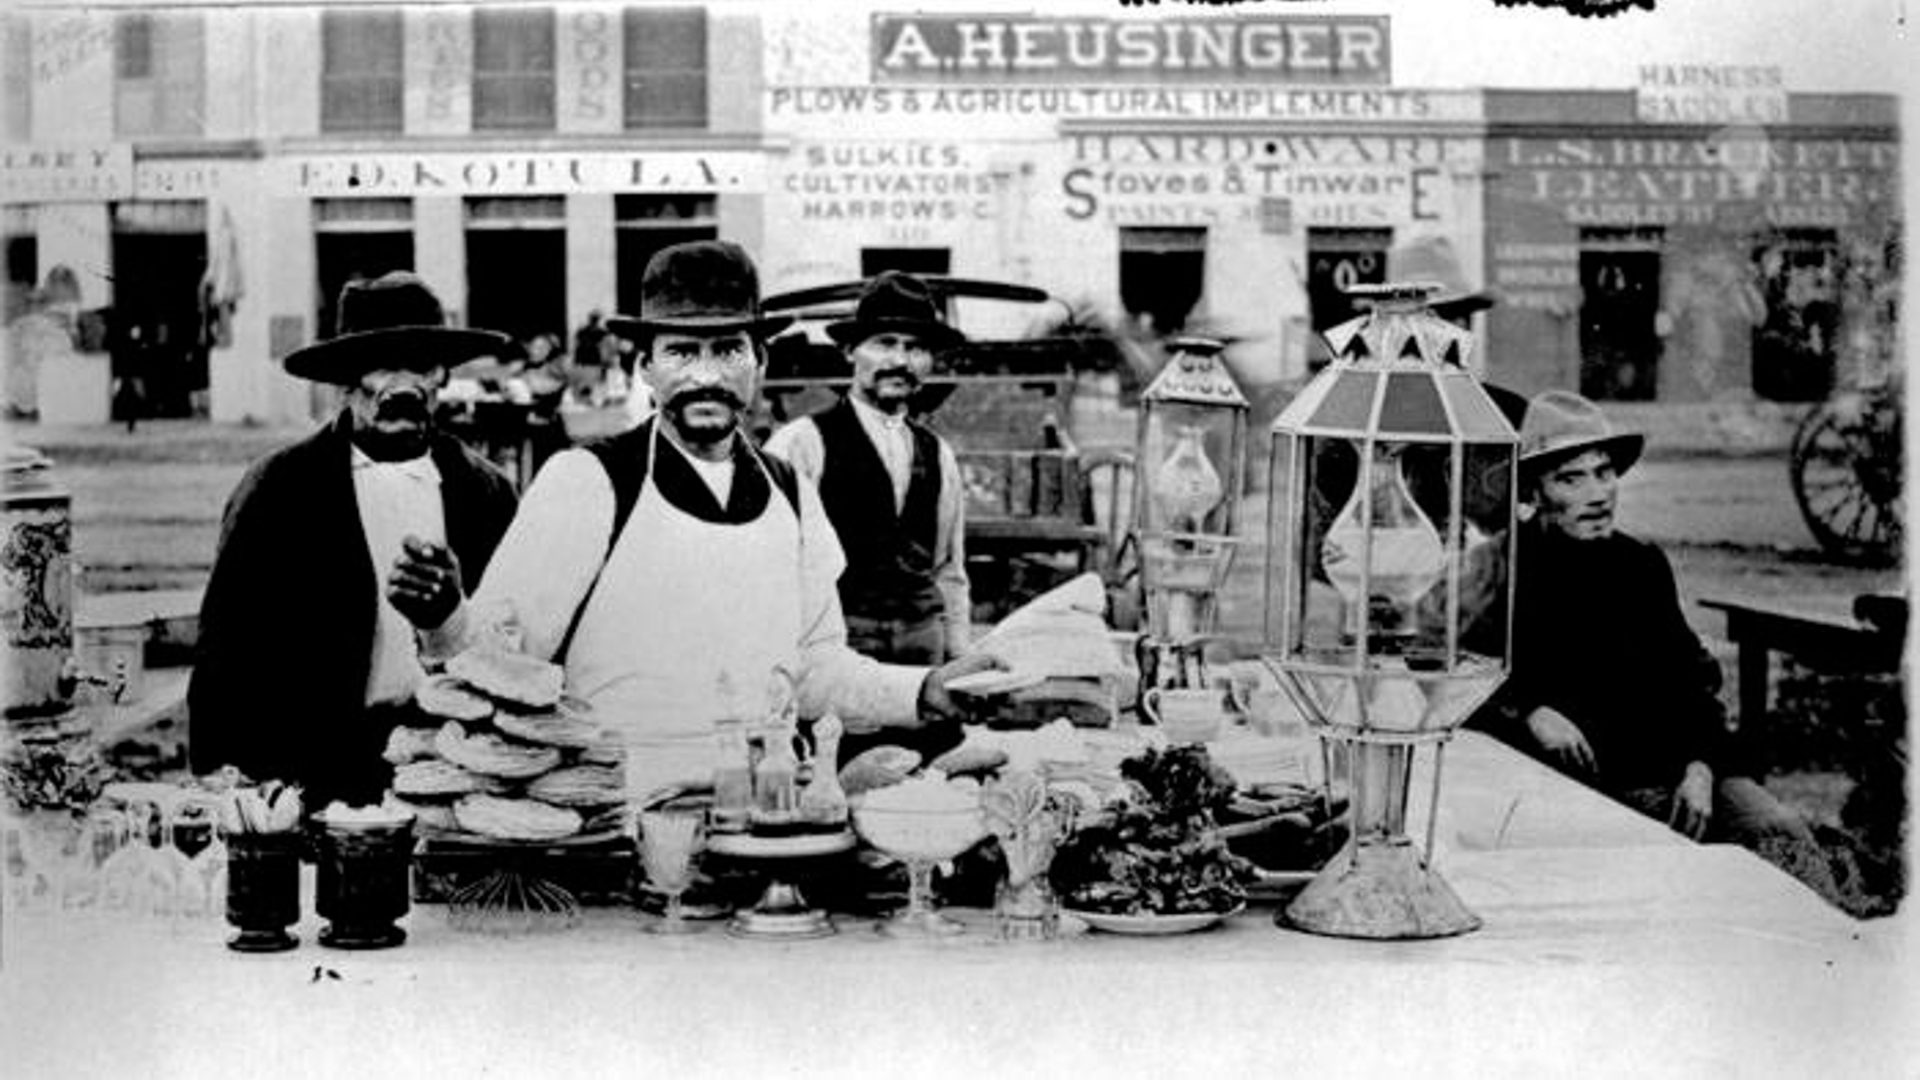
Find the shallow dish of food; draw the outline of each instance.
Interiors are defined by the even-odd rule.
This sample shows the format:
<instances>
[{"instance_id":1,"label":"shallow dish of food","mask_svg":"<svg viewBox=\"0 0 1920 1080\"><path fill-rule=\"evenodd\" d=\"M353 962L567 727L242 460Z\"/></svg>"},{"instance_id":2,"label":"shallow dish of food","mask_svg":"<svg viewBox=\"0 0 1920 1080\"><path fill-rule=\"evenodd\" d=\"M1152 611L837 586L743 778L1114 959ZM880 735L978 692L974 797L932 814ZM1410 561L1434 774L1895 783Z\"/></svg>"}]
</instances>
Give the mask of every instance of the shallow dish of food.
<instances>
[{"instance_id":1,"label":"shallow dish of food","mask_svg":"<svg viewBox=\"0 0 1920 1080\"><path fill-rule=\"evenodd\" d=\"M1186 933L1211 927L1243 911L1246 906L1242 903L1224 911L1206 912L1117 914L1062 908L1062 914L1081 920L1093 929L1110 933L1144 936L1156 936Z\"/></svg>"}]
</instances>

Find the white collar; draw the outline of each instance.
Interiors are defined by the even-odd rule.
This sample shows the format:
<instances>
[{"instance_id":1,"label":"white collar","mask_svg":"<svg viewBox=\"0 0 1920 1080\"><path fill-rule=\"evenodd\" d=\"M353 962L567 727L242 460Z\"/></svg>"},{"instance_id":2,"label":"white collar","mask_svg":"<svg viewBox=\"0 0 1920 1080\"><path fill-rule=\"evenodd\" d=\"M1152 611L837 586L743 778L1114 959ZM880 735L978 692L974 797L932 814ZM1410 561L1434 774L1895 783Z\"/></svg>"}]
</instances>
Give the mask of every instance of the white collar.
<instances>
[{"instance_id":1,"label":"white collar","mask_svg":"<svg viewBox=\"0 0 1920 1080\"><path fill-rule=\"evenodd\" d=\"M402 477L433 484L441 483L441 475L429 452L415 458L394 462L383 462L373 459L357 446L350 446L351 466L356 472L366 470L370 475Z\"/></svg>"},{"instance_id":2,"label":"white collar","mask_svg":"<svg viewBox=\"0 0 1920 1080\"><path fill-rule=\"evenodd\" d=\"M856 392L848 394L858 416L871 428L877 428L895 432L904 430L906 422L906 415L885 412L868 402Z\"/></svg>"}]
</instances>

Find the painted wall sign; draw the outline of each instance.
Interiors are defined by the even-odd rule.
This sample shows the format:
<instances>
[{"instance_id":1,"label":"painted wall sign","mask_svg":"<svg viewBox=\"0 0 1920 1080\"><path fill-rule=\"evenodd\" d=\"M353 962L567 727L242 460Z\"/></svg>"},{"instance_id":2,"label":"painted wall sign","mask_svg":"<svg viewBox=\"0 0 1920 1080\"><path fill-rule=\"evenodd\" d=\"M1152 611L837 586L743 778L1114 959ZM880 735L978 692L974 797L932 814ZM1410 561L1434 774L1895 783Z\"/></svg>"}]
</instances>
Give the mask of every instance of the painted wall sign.
<instances>
[{"instance_id":1,"label":"painted wall sign","mask_svg":"<svg viewBox=\"0 0 1920 1080\"><path fill-rule=\"evenodd\" d=\"M372 154L281 158L274 162L269 188L277 195L308 197L562 194L592 192L756 192L765 187L765 158L757 152L663 153L477 153Z\"/></svg>"},{"instance_id":2,"label":"painted wall sign","mask_svg":"<svg viewBox=\"0 0 1920 1080\"><path fill-rule=\"evenodd\" d=\"M557 25L556 87L562 130L610 133L622 130L623 60L622 24L617 11L591 7L561 11Z\"/></svg>"},{"instance_id":3,"label":"painted wall sign","mask_svg":"<svg viewBox=\"0 0 1920 1080\"><path fill-rule=\"evenodd\" d=\"M1567 223L1578 225L1709 225L1728 213L1757 210L1770 225L1836 227L1896 213L1898 202L1898 143L1863 139L1756 140L1624 137L1495 140L1491 152L1500 178L1498 192L1504 198L1559 207Z\"/></svg>"},{"instance_id":4,"label":"painted wall sign","mask_svg":"<svg viewBox=\"0 0 1920 1080\"><path fill-rule=\"evenodd\" d=\"M131 143L91 145L25 145L0 148L0 202L23 203L108 200L128 197L134 189L134 167Z\"/></svg>"},{"instance_id":5,"label":"painted wall sign","mask_svg":"<svg viewBox=\"0 0 1920 1080\"><path fill-rule=\"evenodd\" d=\"M1636 101L1637 118L1646 123L1708 124L1782 124L1788 122L1787 89L1779 66L1682 64L1640 64Z\"/></svg>"},{"instance_id":6,"label":"painted wall sign","mask_svg":"<svg viewBox=\"0 0 1920 1080\"><path fill-rule=\"evenodd\" d=\"M171 159L137 161L134 171L134 192L137 199L191 199L208 198L223 192L226 179L222 161Z\"/></svg>"},{"instance_id":7,"label":"painted wall sign","mask_svg":"<svg viewBox=\"0 0 1920 1080\"><path fill-rule=\"evenodd\" d=\"M872 71L876 81L1028 81L1070 83L1139 82L1242 82L1340 84L1385 84L1391 81L1389 21L1385 16L1279 16L1228 18L1080 19L1031 16L875 14L871 28Z\"/></svg>"},{"instance_id":8,"label":"painted wall sign","mask_svg":"<svg viewBox=\"0 0 1920 1080\"><path fill-rule=\"evenodd\" d=\"M995 199L1003 180L972 162L967 147L958 143L904 141L879 143L820 143L797 146L778 181L779 189L796 200L801 220L949 223L993 221Z\"/></svg>"},{"instance_id":9,"label":"painted wall sign","mask_svg":"<svg viewBox=\"0 0 1920 1080\"><path fill-rule=\"evenodd\" d=\"M1306 225L1383 225L1440 219L1452 208L1454 185L1478 174L1479 161L1477 141L1429 136L1296 133L1275 134L1075 133L1068 136L1072 163L1060 178L1066 216L1080 220L1101 217L1135 223L1134 208L1142 202L1159 207L1224 200L1244 203L1233 208L1234 220L1260 221L1260 200L1286 199L1292 223ZM1217 211L1197 221L1191 212L1171 216L1187 223L1209 224L1223 220Z\"/></svg>"},{"instance_id":10,"label":"painted wall sign","mask_svg":"<svg viewBox=\"0 0 1920 1080\"><path fill-rule=\"evenodd\" d=\"M1496 243L1492 251L1493 284L1498 291L1502 304L1510 307L1559 313L1577 308L1580 288L1578 245L1570 243L1513 240Z\"/></svg>"},{"instance_id":11,"label":"painted wall sign","mask_svg":"<svg viewBox=\"0 0 1920 1080\"><path fill-rule=\"evenodd\" d=\"M768 89L768 116L777 119L847 116L947 116L1121 119L1259 120L1354 123L1446 122L1475 123L1485 118L1478 92L1374 88L1178 87L955 86L947 87L782 85Z\"/></svg>"}]
</instances>

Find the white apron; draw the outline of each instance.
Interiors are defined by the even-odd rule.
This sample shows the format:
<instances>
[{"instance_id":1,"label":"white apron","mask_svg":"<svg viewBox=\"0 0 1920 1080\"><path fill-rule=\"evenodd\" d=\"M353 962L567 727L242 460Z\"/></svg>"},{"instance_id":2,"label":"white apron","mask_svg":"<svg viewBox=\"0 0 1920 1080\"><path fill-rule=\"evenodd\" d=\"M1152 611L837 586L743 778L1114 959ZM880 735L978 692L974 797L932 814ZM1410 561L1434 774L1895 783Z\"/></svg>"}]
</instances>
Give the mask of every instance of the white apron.
<instances>
[{"instance_id":1,"label":"white apron","mask_svg":"<svg viewBox=\"0 0 1920 1080\"><path fill-rule=\"evenodd\" d=\"M724 671L744 706L758 712L775 666L798 672L801 611L799 526L795 513L769 476L769 503L758 519L746 524L709 524L673 506L655 487L651 467L634 509L583 612L567 657L567 682L627 744L627 794L636 801L668 784L710 781L721 675Z\"/></svg>"}]
</instances>

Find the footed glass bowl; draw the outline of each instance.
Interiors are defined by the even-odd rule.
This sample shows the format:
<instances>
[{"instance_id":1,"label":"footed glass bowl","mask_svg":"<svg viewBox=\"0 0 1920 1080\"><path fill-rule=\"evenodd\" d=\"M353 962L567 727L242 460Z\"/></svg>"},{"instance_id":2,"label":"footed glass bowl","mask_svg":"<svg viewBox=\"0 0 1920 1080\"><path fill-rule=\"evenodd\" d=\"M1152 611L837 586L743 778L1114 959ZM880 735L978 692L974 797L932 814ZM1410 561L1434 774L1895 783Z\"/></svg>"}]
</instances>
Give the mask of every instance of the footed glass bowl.
<instances>
[{"instance_id":1,"label":"footed glass bowl","mask_svg":"<svg viewBox=\"0 0 1920 1080\"><path fill-rule=\"evenodd\" d=\"M985 818L979 807L923 810L861 806L854 809L854 822L860 835L881 852L901 860L909 868L909 904L881 927L886 934L908 937L941 937L960 933L963 927L935 911L931 895L931 875L933 864L956 857L985 836Z\"/></svg>"}]
</instances>

